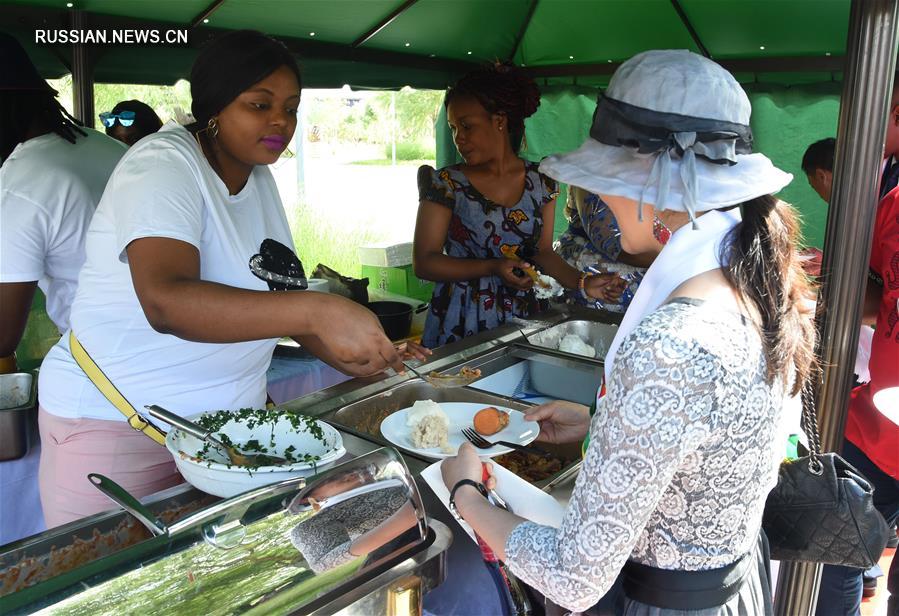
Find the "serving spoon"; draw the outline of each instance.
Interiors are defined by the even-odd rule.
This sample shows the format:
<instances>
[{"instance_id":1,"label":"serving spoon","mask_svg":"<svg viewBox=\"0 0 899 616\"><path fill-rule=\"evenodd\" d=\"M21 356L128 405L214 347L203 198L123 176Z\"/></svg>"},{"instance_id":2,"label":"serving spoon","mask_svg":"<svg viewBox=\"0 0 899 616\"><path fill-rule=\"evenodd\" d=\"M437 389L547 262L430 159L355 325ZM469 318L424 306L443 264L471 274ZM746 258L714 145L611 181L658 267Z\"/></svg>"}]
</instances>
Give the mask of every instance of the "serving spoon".
<instances>
[{"instance_id":1,"label":"serving spoon","mask_svg":"<svg viewBox=\"0 0 899 616\"><path fill-rule=\"evenodd\" d=\"M425 375L421 373L404 361L403 365L416 376L436 388L455 388L467 386L482 378L480 372L471 375L451 374L442 374L435 371Z\"/></svg>"},{"instance_id":2,"label":"serving spoon","mask_svg":"<svg viewBox=\"0 0 899 616\"><path fill-rule=\"evenodd\" d=\"M239 451L236 447L224 443L215 437L211 430L207 430L196 424L157 405L146 405L145 407L150 415L168 423L178 429L215 446L226 454L232 465L244 467L275 466L287 463L285 458L269 454L251 454Z\"/></svg>"}]
</instances>

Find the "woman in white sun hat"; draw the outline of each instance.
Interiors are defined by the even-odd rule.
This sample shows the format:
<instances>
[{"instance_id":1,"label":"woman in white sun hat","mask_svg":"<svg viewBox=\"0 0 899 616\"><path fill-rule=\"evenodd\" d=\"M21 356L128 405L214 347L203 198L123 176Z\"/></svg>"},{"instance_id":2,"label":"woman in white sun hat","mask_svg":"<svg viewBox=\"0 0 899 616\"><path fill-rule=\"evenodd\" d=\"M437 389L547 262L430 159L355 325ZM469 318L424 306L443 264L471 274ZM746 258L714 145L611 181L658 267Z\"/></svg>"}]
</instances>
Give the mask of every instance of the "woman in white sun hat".
<instances>
[{"instance_id":1,"label":"woman in white sun hat","mask_svg":"<svg viewBox=\"0 0 899 616\"><path fill-rule=\"evenodd\" d=\"M623 62L598 104L590 139L577 151L545 160L540 171L599 195L618 219L624 251L657 254L633 300L605 361L607 394L599 399L592 419L584 407L558 403L538 408L530 415L541 422L541 438L561 443L590 436L583 465L560 529L541 526L492 507L469 482L481 481L481 465L474 449L466 445L442 466L459 512L518 576L564 610L599 612L594 604L619 582L614 611L629 614L771 614L767 548L760 530L764 502L777 477L777 465L783 452L777 428L784 398L797 390L814 365L812 316L803 303L808 290L796 252L797 219L791 207L771 196L792 180L761 154L751 152L750 103L734 77L712 61L687 51L648 51ZM656 217L671 233L664 246L652 232Z\"/></svg>"}]
</instances>

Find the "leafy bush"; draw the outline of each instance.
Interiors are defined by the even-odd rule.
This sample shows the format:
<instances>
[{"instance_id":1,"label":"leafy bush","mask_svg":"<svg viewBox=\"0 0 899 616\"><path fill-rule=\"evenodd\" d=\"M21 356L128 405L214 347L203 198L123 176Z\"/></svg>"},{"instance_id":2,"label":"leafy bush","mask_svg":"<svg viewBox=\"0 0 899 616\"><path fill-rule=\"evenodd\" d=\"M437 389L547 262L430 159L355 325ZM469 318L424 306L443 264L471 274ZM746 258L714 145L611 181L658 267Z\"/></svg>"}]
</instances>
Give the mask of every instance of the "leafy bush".
<instances>
[{"instance_id":1,"label":"leafy bush","mask_svg":"<svg viewBox=\"0 0 899 616\"><path fill-rule=\"evenodd\" d=\"M435 146L433 143L429 144L410 142L396 143L396 156L397 160L434 160L436 155ZM386 159L392 159L392 146L388 142L384 148Z\"/></svg>"},{"instance_id":2,"label":"leafy bush","mask_svg":"<svg viewBox=\"0 0 899 616\"><path fill-rule=\"evenodd\" d=\"M302 262L307 276L311 276L313 270L318 263L324 264L346 276L357 277L361 276L361 264L358 258L357 247L385 241L387 238L366 228L350 225L345 221L328 217L310 207L301 205L296 211L292 221L291 228L296 252Z\"/></svg>"}]
</instances>

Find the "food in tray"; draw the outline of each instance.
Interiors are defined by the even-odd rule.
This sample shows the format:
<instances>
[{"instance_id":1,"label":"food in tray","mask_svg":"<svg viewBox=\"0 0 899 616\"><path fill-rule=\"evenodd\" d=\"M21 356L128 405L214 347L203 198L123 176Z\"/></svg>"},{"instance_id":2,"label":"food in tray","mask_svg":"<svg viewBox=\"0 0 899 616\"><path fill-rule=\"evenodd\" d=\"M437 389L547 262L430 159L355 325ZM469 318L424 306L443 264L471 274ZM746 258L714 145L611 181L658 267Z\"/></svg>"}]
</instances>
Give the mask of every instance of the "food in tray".
<instances>
[{"instance_id":1,"label":"food in tray","mask_svg":"<svg viewBox=\"0 0 899 616\"><path fill-rule=\"evenodd\" d=\"M558 350L570 353L594 358L596 354L594 347L589 344L576 334L567 334L559 341Z\"/></svg>"},{"instance_id":2,"label":"food in tray","mask_svg":"<svg viewBox=\"0 0 899 616\"><path fill-rule=\"evenodd\" d=\"M544 458L537 455L519 451L515 451L495 457L494 461L527 481L534 483L546 480L560 472L571 460L554 456L549 458Z\"/></svg>"},{"instance_id":3,"label":"food in tray","mask_svg":"<svg viewBox=\"0 0 899 616\"><path fill-rule=\"evenodd\" d=\"M508 426L510 419L508 413L499 410L494 407L487 407L477 412L473 419L473 424L475 431L482 435L487 436L495 434Z\"/></svg>"},{"instance_id":4,"label":"food in tray","mask_svg":"<svg viewBox=\"0 0 899 616\"><path fill-rule=\"evenodd\" d=\"M453 449L449 447L448 440L449 418L440 406L431 400L415 401L412 408L408 413L406 422L410 429L410 438L414 447L422 449L439 448L444 453L453 453Z\"/></svg>"},{"instance_id":5,"label":"food in tray","mask_svg":"<svg viewBox=\"0 0 899 616\"><path fill-rule=\"evenodd\" d=\"M30 551L13 566L0 571L0 597L22 590L86 565L136 544L151 538L149 531L132 516L127 515L111 529L101 532L98 528L94 528L89 539L72 533L67 541L60 537L61 545L54 545L48 552ZM203 495L182 504L175 504L155 514L164 524L169 525L200 509L213 503L216 499Z\"/></svg>"},{"instance_id":6,"label":"food in tray","mask_svg":"<svg viewBox=\"0 0 899 616\"><path fill-rule=\"evenodd\" d=\"M476 368L470 368L464 365L458 374L440 373L436 371L432 371L428 374L428 378L432 380L451 379L476 379L481 377L481 370Z\"/></svg>"}]
</instances>

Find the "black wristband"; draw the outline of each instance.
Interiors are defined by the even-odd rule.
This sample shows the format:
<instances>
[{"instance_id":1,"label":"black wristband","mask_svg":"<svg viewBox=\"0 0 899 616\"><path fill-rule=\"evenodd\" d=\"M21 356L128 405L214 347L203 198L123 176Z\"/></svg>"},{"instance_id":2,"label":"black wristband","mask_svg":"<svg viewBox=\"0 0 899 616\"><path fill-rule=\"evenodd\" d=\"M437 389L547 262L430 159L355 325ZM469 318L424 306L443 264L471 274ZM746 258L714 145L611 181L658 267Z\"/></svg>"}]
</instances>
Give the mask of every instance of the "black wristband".
<instances>
[{"instance_id":1,"label":"black wristband","mask_svg":"<svg viewBox=\"0 0 899 616\"><path fill-rule=\"evenodd\" d=\"M458 517L461 517L456 507L455 500L455 495L458 489L466 485L469 485L476 488L480 494L486 498L488 497L488 492L483 483L477 482L470 479L462 479L455 484L450 492L449 503L449 507L452 513Z\"/></svg>"}]
</instances>

